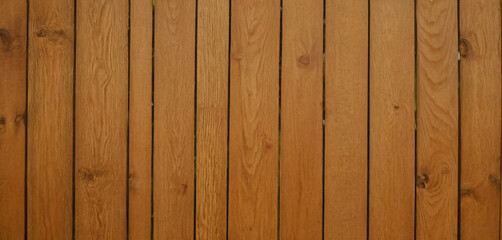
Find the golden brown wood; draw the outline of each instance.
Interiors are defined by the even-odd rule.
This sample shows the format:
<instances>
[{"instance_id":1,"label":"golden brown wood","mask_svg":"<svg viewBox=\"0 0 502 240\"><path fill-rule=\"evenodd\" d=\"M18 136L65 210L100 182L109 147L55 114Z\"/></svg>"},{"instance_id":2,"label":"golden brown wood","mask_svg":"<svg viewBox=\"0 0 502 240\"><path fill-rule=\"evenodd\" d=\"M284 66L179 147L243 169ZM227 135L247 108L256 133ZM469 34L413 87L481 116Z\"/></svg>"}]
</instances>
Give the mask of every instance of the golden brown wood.
<instances>
[{"instance_id":1,"label":"golden brown wood","mask_svg":"<svg viewBox=\"0 0 502 240\"><path fill-rule=\"evenodd\" d=\"M417 239L457 239L458 161L458 98L457 7L457 0L440 0L432 2L428 0L418 0L417 5L417 101L417 134L416 205L416 233Z\"/></svg>"},{"instance_id":2,"label":"golden brown wood","mask_svg":"<svg viewBox=\"0 0 502 240\"><path fill-rule=\"evenodd\" d=\"M283 0L282 74L281 103L281 136L280 177L280 239L310 239L314 240L322 238L322 219L323 157L323 96L323 1Z\"/></svg>"},{"instance_id":3,"label":"golden brown wood","mask_svg":"<svg viewBox=\"0 0 502 240\"><path fill-rule=\"evenodd\" d=\"M126 214L127 210L126 199L127 169L128 97L128 2L120 0L97 0L95 1L77 1L76 32L76 113L75 180L75 239L125 239L127 234Z\"/></svg>"},{"instance_id":4,"label":"golden brown wood","mask_svg":"<svg viewBox=\"0 0 502 240\"><path fill-rule=\"evenodd\" d=\"M153 27L153 6L151 0L130 0L130 15L130 70L129 129L129 230L129 239L134 240L151 239L151 226L152 210L151 198L152 190L151 186L152 150L152 57L153 51L152 47Z\"/></svg>"},{"instance_id":5,"label":"golden brown wood","mask_svg":"<svg viewBox=\"0 0 502 240\"><path fill-rule=\"evenodd\" d=\"M414 27L414 0L371 0L370 6L370 134L369 165L370 169L369 210L369 239L414 239L415 159L414 155L415 147L414 81L415 60Z\"/></svg>"},{"instance_id":6,"label":"golden brown wood","mask_svg":"<svg viewBox=\"0 0 502 240\"><path fill-rule=\"evenodd\" d=\"M74 54L74 1L68 0L52 0L48 1L34 1L29 4L29 47L28 80L28 167L28 215L28 239L72 239L73 203L73 118Z\"/></svg>"},{"instance_id":7,"label":"golden brown wood","mask_svg":"<svg viewBox=\"0 0 502 240\"><path fill-rule=\"evenodd\" d=\"M461 135L461 215L460 232L462 239L499 239L500 203L501 117L501 16L500 0L472 0L470 1L460 1L460 49L461 59L460 63Z\"/></svg>"},{"instance_id":8,"label":"golden brown wood","mask_svg":"<svg viewBox=\"0 0 502 240\"><path fill-rule=\"evenodd\" d=\"M25 1L0 0L0 124L0 239L24 239L25 221L25 136L26 130L25 126L26 110L26 50L27 6Z\"/></svg>"},{"instance_id":9,"label":"golden brown wood","mask_svg":"<svg viewBox=\"0 0 502 240\"><path fill-rule=\"evenodd\" d=\"M208 0L206 1L198 1L197 44L197 71L196 152L196 239L200 240L209 239L215 240L226 239L227 191L227 147L228 95L229 11L229 0Z\"/></svg>"},{"instance_id":10,"label":"golden brown wood","mask_svg":"<svg viewBox=\"0 0 502 240\"><path fill-rule=\"evenodd\" d=\"M365 239L367 232L367 147L368 73L368 1L364 0L351 1L339 0L326 1L326 66L325 83L326 87L325 120L325 194L324 231L326 239Z\"/></svg>"},{"instance_id":11,"label":"golden brown wood","mask_svg":"<svg viewBox=\"0 0 502 240\"><path fill-rule=\"evenodd\" d=\"M155 93L154 148L154 239L192 239L194 235L194 113L195 67L195 0L176 0L174 1L157 1L155 7Z\"/></svg>"},{"instance_id":12,"label":"golden brown wood","mask_svg":"<svg viewBox=\"0 0 502 240\"><path fill-rule=\"evenodd\" d=\"M277 239L278 177L278 160L279 74L280 0L233 0L232 4L231 49L230 115L229 190L229 214L228 239Z\"/></svg>"}]
</instances>

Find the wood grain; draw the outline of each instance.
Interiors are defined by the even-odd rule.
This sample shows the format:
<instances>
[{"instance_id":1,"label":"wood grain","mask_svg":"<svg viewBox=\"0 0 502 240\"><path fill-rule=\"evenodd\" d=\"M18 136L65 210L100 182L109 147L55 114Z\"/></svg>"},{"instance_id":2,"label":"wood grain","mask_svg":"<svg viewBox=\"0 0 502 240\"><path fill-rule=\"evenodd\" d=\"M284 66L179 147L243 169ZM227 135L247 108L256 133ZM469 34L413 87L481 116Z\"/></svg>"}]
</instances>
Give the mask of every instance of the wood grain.
<instances>
[{"instance_id":1,"label":"wood grain","mask_svg":"<svg viewBox=\"0 0 502 240\"><path fill-rule=\"evenodd\" d=\"M197 73L196 146L196 239L210 239L215 240L226 239L227 209L227 165L228 91L229 25L229 0L208 0L206 1L198 1L197 36Z\"/></svg>"},{"instance_id":2,"label":"wood grain","mask_svg":"<svg viewBox=\"0 0 502 240\"><path fill-rule=\"evenodd\" d=\"M173 1L157 1L155 7L155 66L154 127L155 131L154 140L154 239L193 239L194 235L194 123L195 59L195 30L196 4L194 0L177 0Z\"/></svg>"},{"instance_id":3,"label":"wood grain","mask_svg":"<svg viewBox=\"0 0 502 240\"><path fill-rule=\"evenodd\" d=\"M72 229L73 213L73 126L74 52L74 2L70 0L52 0L48 1L34 1L29 4L29 48L28 79L28 149L27 156L28 190L27 194L28 198L28 239L71 239L73 234Z\"/></svg>"},{"instance_id":4,"label":"wood grain","mask_svg":"<svg viewBox=\"0 0 502 240\"><path fill-rule=\"evenodd\" d=\"M231 51L230 100L229 185L229 208L228 239L277 239L278 219L278 164L279 88L280 0L232 0Z\"/></svg>"},{"instance_id":5,"label":"wood grain","mask_svg":"<svg viewBox=\"0 0 502 240\"><path fill-rule=\"evenodd\" d=\"M97 0L95 1L77 1L76 32L76 110L75 183L75 239L125 239L127 235L127 207L126 203L127 195L127 165L128 103L128 2L120 0Z\"/></svg>"},{"instance_id":6,"label":"wood grain","mask_svg":"<svg viewBox=\"0 0 502 240\"><path fill-rule=\"evenodd\" d=\"M461 203L460 232L462 239L499 239L500 203L501 117L501 16L500 1L494 0L473 0L471 1L460 1L460 47L461 59L460 63L461 135Z\"/></svg>"},{"instance_id":7,"label":"wood grain","mask_svg":"<svg viewBox=\"0 0 502 240\"><path fill-rule=\"evenodd\" d=\"M417 82L417 130L416 209L417 222L416 231L417 239L457 239L458 159L458 79L457 0L442 0L432 2L428 0L418 0L417 5Z\"/></svg>"},{"instance_id":8,"label":"wood grain","mask_svg":"<svg viewBox=\"0 0 502 240\"><path fill-rule=\"evenodd\" d=\"M323 1L319 0L310 1L294 0L283 0L282 58L281 115L280 184L280 239L322 239L323 205L323 107Z\"/></svg>"},{"instance_id":9,"label":"wood grain","mask_svg":"<svg viewBox=\"0 0 502 240\"><path fill-rule=\"evenodd\" d=\"M335 0L326 2L326 31L325 42L326 46L325 105L325 193L324 231L326 239L365 239L367 232L367 180L368 152L367 148L368 134L368 43L368 1L362 0L354 1Z\"/></svg>"},{"instance_id":10,"label":"wood grain","mask_svg":"<svg viewBox=\"0 0 502 240\"><path fill-rule=\"evenodd\" d=\"M130 77L129 104L129 200L129 221L128 223L129 239L134 240L150 239L152 235L151 227L152 211L152 120L152 60L153 48L152 44L153 30L153 8L152 1L148 0L130 0L130 42L129 51L130 55L129 70Z\"/></svg>"},{"instance_id":11,"label":"wood grain","mask_svg":"<svg viewBox=\"0 0 502 240\"><path fill-rule=\"evenodd\" d=\"M414 0L372 0L370 4L370 145L369 152L370 156L369 223L369 239L414 239L414 219L415 151L414 76L415 67L414 20Z\"/></svg>"},{"instance_id":12,"label":"wood grain","mask_svg":"<svg viewBox=\"0 0 502 240\"><path fill-rule=\"evenodd\" d=\"M0 239L24 239L25 221L25 141L26 129L25 125L26 111L26 62L27 8L26 1L0 0L0 124Z\"/></svg>"}]
</instances>

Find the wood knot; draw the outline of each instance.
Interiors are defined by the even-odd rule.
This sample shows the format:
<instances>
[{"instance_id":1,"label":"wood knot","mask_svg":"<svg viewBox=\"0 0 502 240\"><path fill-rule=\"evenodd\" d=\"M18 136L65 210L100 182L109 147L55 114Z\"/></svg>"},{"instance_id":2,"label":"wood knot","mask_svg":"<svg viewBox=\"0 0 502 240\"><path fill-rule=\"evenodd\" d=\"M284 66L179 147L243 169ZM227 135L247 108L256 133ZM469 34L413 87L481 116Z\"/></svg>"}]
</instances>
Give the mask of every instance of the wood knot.
<instances>
[{"instance_id":1,"label":"wood knot","mask_svg":"<svg viewBox=\"0 0 502 240\"><path fill-rule=\"evenodd\" d=\"M53 30L46 28L48 27L44 27L35 32L35 35L40 38L47 38L47 40L53 42L58 43L56 42L61 42L66 38L66 34L64 30L58 29Z\"/></svg>"},{"instance_id":2,"label":"wood knot","mask_svg":"<svg viewBox=\"0 0 502 240\"><path fill-rule=\"evenodd\" d=\"M45 29L41 29L37 31L36 31L35 35L38 37L46 37L47 35L47 30Z\"/></svg>"},{"instance_id":3,"label":"wood knot","mask_svg":"<svg viewBox=\"0 0 502 240\"><path fill-rule=\"evenodd\" d=\"M21 124L26 125L26 115L27 114L24 113L16 115L16 117L14 121L15 126L20 126Z\"/></svg>"},{"instance_id":4,"label":"wood knot","mask_svg":"<svg viewBox=\"0 0 502 240\"><path fill-rule=\"evenodd\" d=\"M417 187L422 188L426 188L426 184L427 185L429 181L429 176L427 174L423 174L418 176L417 175L416 183Z\"/></svg>"},{"instance_id":5,"label":"wood knot","mask_svg":"<svg viewBox=\"0 0 502 240\"><path fill-rule=\"evenodd\" d=\"M186 194L188 186L187 184L181 184L181 191L182 195Z\"/></svg>"},{"instance_id":6,"label":"wood knot","mask_svg":"<svg viewBox=\"0 0 502 240\"><path fill-rule=\"evenodd\" d=\"M499 179L491 174L489 174L488 179L491 184L498 186L500 185L500 179Z\"/></svg>"},{"instance_id":7,"label":"wood knot","mask_svg":"<svg viewBox=\"0 0 502 240\"><path fill-rule=\"evenodd\" d=\"M10 47L11 42L11 38L10 34L6 29L0 28L0 40L5 47L5 49L9 49Z\"/></svg>"},{"instance_id":8,"label":"wood knot","mask_svg":"<svg viewBox=\"0 0 502 240\"><path fill-rule=\"evenodd\" d=\"M394 106L393 107L395 111L399 111L400 110L400 106L398 104L394 104Z\"/></svg>"},{"instance_id":9,"label":"wood knot","mask_svg":"<svg viewBox=\"0 0 502 240\"><path fill-rule=\"evenodd\" d=\"M103 171L93 170L85 168L81 169L79 169L78 172L79 176L83 179L89 181L94 181L95 178L103 175Z\"/></svg>"},{"instance_id":10,"label":"wood knot","mask_svg":"<svg viewBox=\"0 0 502 240\"><path fill-rule=\"evenodd\" d=\"M459 42L459 50L461 57L467 57L471 55L472 47L470 43L467 39L462 38Z\"/></svg>"},{"instance_id":11,"label":"wood knot","mask_svg":"<svg viewBox=\"0 0 502 240\"><path fill-rule=\"evenodd\" d=\"M310 58L309 54L305 54L301 56L300 56L298 60L301 64L308 65L310 62Z\"/></svg>"},{"instance_id":12,"label":"wood knot","mask_svg":"<svg viewBox=\"0 0 502 240\"><path fill-rule=\"evenodd\" d=\"M461 194L460 192L461 197L465 197L474 198L472 199L476 200L476 197L474 191L471 189L461 189Z\"/></svg>"},{"instance_id":13,"label":"wood knot","mask_svg":"<svg viewBox=\"0 0 502 240\"><path fill-rule=\"evenodd\" d=\"M0 116L0 133L5 133L6 131L6 118L4 116Z\"/></svg>"},{"instance_id":14,"label":"wood knot","mask_svg":"<svg viewBox=\"0 0 502 240\"><path fill-rule=\"evenodd\" d=\"M242 60L243 58L244 57L240 54L238 53L234 53L236 54L233 54L233 58L237 60L238 61Z\"/></svg>"}]
</instances>

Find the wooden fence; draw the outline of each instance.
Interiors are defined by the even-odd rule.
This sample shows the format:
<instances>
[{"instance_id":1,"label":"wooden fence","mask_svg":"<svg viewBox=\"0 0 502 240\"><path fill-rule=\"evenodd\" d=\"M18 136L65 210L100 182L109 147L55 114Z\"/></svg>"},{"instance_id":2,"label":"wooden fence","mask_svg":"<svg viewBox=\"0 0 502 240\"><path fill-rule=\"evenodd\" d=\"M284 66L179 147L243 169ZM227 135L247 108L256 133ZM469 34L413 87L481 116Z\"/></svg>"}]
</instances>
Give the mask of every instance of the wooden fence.
<instances>
[{"instance_id":1,"label":"wooden fence","mask_svg":"<svg viewBox=\"0 0 502 240\"><path fill-rule=\"evenodd\" d=\"M501 172L501 0L282 0L158 0L152 5L152 0L0 0L0 239L201 239L309 239L500 239Z\"/></svg>"}]
</instances>

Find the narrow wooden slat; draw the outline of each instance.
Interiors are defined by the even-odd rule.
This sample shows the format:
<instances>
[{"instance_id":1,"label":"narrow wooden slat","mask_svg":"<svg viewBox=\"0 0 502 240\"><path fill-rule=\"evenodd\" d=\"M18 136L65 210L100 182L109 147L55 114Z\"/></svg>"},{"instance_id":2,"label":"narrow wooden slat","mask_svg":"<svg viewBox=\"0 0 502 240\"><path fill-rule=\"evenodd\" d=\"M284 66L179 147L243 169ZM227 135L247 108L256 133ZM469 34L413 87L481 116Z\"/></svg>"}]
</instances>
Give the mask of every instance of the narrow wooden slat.
<instances>
[{"instance_id":1,"label":"narrow wooden slat","mask_svg":"<svg viewBox=\"0 0 502 240\"><path fill-rule=\"evenodd\" d=\"M325 239L365 239L367 227L367 143L368 76L368 1L364 0L351 1L339 0L326 1L326 73L325 77L326 85L325 122L325 229Z\"/></svg>"},{"instance_id":2,"label":"narrow wooden slat","mask_svg":"<svg viewBox=\"0 0 502 240\"><path fill-rule=\"evenodd\" d=\"M501 16L500 0L472 0L470 1L460 1L459 9L460 13L460 49L461 59L460 63L461 135L461 215L460 232L462 239L499 239L500 203L501 119Z\"/></svg>"},{"instance_id":3,"label":"narrow wooden slat","mask_svg":"<svg viewBox=\"0 0 502 240\"><path fill-rule=\"evenodd\" d=\"M457 239L458 163L458 47L457 4L457 0L441 0L432 2L428 0L419 0L416 7L417 23L417 121L417 132L416 207L416 233L417 239Z\"/></svg>"},{"instance_id":4,"label":"narrow wooden slat","mask_svg":"<svg viewBox=\"0 0 502 240\"><path fill-rule=\"evenodd\" d=\"M269 1L257 0L232 0L231 51L230 111L229 188L229 222L228 239L277 239L278 179L278 160L279 74L280 0Z\"/></svg>"},{"instance_id":5,"label":"narrow wooden slat","mask_svg":"<svg viewBox=\"0 0 502 240\"><path fill-rule=\"evenodd\" d=\"M227 211L227 156L228 88L228 63L229 6L230 0L207 0L198 2L197 23L197 92L196 153L197 157L196 198L196 239L226 239Z\"/></svg>"},{"instance_id":6,"label":"narrow wooden slat","mask_svg":"<svg viewBox=\"0 0 502 240\"><path fill-rule=\"evenodd\" d=\"M323 1L283 0L282 60L281 115L280 192L280 239L322 239L323 208L322 204L323 196L323 118Z\"/></svg>"},{"instance_id":7,"label":"narrow wooden slat","mask_svg":"<svg viewBox=\"0 0 502 240\"><path fill-rule=\"evenodd\" d=\"M29 6L29 41L28 86L28 172L28 239L72 239L73 203L73 135L74 37L74 0L51 0L49 1L32 1Z\"/></svg>"},{"instance_id":8,"label":"narrow wooden slat","mask_svg":"<svg viewBox=\"0 0 502 240\"><path fill-rule=\"evenodd\" d=\"M414 81L415 60L414 27L414 0L371 0L370 5L370 144L369 214L369 239L414 239L415 159L414 155L415 147Z\"/></svg>"},{"instance_id":9,"label":"narrow wooden slat","mask_svg":"<svg viewBox=\"0 0 502 240\"><path fill-rule=\"evenodd\" d=\"M26 129L25 125L26 109L26 64L27 6L25 1L0 0L0 124L0 239L23 239L25 227L25 137Z\"/></svg>"},{"instance_id":10,"label":"narrow wooden slat","mask_svg":"<svg viewBox=\"0 0 502 240\"><path fill-rule=\"evenodd\" d=\"M151 188L152 148L152 68L153 6L151 0L130 0L130 69L129 130L129 225L129 239L134 240L150 239L152 234L151 229L152 206L151 202L152 186Z\"/></svg>"},{"instance_id":11,"label":"narrow wooden slat","mask_svg":"<svg viewBox=\"0 0 502 240\"><path fill-rule=\"evenodd\" d=\"M177 0L173 1L157 1L155 7L155 52L154 131L154 239L192 239L194 235L194 107L195 75L195 12L196 6L194 0Z\"/></svg>"},{"instance_id":12,"label":"narrow wooden slat","mask_svg":"<svg viewBox=\"0 0 502 240\"><path fill-rule=\"evenodd\" d=\"M76 130L75 167L75 239L125 239L127 234L126 214L127 210L126 199L127 170L128 94L128 24L129 10L128 1L116 0L100 0L98 1L77 1L76 30L76 93L75 126Z\"/></svg>"},{"instance_id":13,"label":"narrow wooden slat","mask_svg":"<svg viewBox=\"0 0 502 240\"><path fill-rule=\"evenodd\" d=\"M196 148L197 162L196 193L196 239L226 239L227 211L227 150L228 94L228 55L229 14L229 0L208 0L206 1L198 1L197 24L197 97Z\"/></svg>"}]
</instances>

